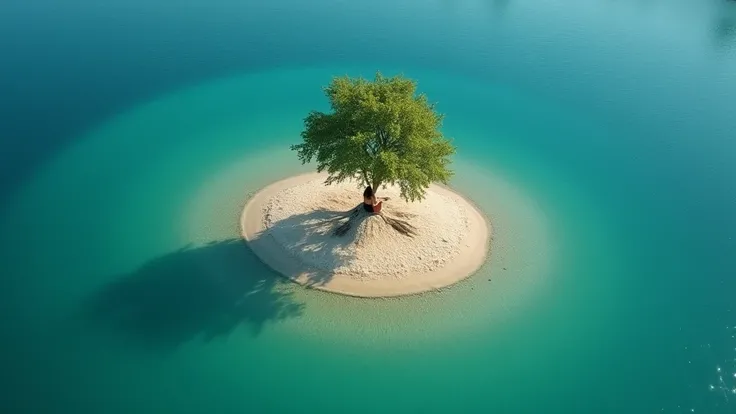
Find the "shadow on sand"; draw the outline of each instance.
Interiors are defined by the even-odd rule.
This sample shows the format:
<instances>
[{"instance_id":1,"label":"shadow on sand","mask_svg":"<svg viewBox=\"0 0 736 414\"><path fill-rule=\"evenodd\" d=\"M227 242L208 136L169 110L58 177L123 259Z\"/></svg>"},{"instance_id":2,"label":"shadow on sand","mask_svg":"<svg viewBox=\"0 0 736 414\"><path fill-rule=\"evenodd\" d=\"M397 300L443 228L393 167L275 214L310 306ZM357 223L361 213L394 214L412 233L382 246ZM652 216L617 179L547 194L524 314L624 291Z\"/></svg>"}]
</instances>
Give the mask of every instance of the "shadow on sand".
<instances>
[{"instance_id":1,"label":"shadow on sand","mask_svg":"<svg viewBox=\"0 0 736 414\"><path fill-rule=\"evenodd\" d=\"M259 234L250 242L259 253L273 251L273 246L278 245L287 251L278 254L290 254L293 258L290 265L286 266L282 257L270 257L271 261L278 261L283 267L283 271L293 277L299 276L299 283L305 286L316 288L323 286L332 280L335 275L335 270L350 263L354 258L355 250L350 247L373 242L373 238L379 228L384 226L391 227L391 223L408 217L400 212L385 209L380 215L365 212L361 204L351 209L339 211L321 208L306 213L293 215L273 223L268 230ZM335 232L342 226L344 231L339 235ZM264 248L259 248L259 243L265 243ZM283 240L288 240L288 245L284 245ZM360 225L369 220L364 227Z\"/></svg>"},{"instance_id":2,"label":"shadow on sand","mask_svg":"<svg viewBox=\"0 0 736 414\"><path fill-rule=\"evenodd\" d=\"M313 289L324 285L331 281L335 274L334 269L349 262L353 257L343 249L355 242L355 232L340 237L333 235L335 229L347 220L350 211L338 211L321 208L306 213L293 215L273 223L269 229L258 234L255 239L249 241L258 252L265 252L274 251L274 245L282 245L273 237L273 232L277 232L293 240L286 248L285 252L275 253L281 255L289 255L293 258L287 266L282 257L271 257L274 261L278 260L284 265L286 272L293 276L300 274L299 284ZM320 260L326 260L333 266L318 266Z\"/></svg>"},{"instance_id":3,"label":"shadow on sand","mask_svg":"<svg viewBox=\"0 0 736 414\"><path fill-rule=\"evenodd\" d=\"M85 317L105 327L130 336L148 346L160 348L172 347L199 338L207 341L228 335L241 325L246 326L253 335L258 335L265 325L302 315L304 305L295 301L289 288L290 282L278 275L261 262L242 239L228 239L194 247L188 246L145 263L132 273L123 275L91 297L84 309Z\"/></svg>"}]
</instances>

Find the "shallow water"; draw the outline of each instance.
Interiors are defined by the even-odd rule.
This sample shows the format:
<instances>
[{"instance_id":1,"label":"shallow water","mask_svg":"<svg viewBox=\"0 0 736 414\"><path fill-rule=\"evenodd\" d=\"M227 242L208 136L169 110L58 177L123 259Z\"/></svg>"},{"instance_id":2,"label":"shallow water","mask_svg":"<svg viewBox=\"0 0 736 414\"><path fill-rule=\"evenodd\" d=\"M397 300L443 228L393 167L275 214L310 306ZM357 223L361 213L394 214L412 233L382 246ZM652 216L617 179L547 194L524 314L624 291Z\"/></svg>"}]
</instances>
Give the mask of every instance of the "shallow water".
<instances>
[{"instance_id":1,"label":"shallow water","mask_svg":"<svg viewBox=\"0 0 736 414\"><path fill-rule=\"evenodd\" d=\"M729 413L736 411L736 316L733 312L736 256L735 118L731 104L736 91L736 9L727 2L550 1L432 2L423 5L383 2L220 2L124 2L9 2L0 7L0 91L4 196L0 228L3 412L386 412L644 413L681 412ZM377 70L411 76L446 115L445 130L458 147L453 186L469 196L490 216L494 229L491 259L475 276L445 291L401 299L363 300L307 290L285 283L237 245L239 213L248 194L275 180L312 168L299 165L287 146L297 141L307 111L326 107L320 87L339 74L371 76Z\"/></svg>"}]
</instances>

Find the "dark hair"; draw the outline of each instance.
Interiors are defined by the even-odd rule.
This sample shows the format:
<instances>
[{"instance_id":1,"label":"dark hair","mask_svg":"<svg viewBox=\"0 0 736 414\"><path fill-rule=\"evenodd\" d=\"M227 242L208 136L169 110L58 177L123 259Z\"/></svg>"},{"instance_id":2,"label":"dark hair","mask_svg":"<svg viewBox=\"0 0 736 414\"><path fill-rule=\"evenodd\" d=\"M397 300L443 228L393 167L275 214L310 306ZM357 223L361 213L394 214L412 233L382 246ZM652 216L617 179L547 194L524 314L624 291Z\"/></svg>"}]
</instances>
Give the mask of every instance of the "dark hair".
<instances>
[{"instance_id":1,"label":"dark hair","mask_svg":"<svg viewBox=\"0 0 736 414\"><path fill-rule=\"evenodd\" d=\"M370 186L371 185L367 186L363 194L365 198L369 198L373 196L374 194L372 187Z\"/></svg>"}]
</instances>

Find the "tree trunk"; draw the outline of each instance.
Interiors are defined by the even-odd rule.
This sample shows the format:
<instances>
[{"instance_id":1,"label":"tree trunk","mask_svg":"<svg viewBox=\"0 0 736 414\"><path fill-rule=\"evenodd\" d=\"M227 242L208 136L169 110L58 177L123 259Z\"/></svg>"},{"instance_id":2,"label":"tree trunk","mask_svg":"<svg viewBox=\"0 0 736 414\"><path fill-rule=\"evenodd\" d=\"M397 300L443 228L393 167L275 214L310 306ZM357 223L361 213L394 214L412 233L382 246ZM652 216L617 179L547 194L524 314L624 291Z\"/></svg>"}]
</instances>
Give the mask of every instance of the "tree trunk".
<instances>
[{"instance_id":1,"label":"tree trunk","mask_svg":"<svg viewBox=\"0 0 736 414\"><path fill-rule=\"evenodd\" d=\"M365 184L366 186L371 185L371 182L369 178L366 170L361 170L361 173L365 182Z\"/></svg>"},{"instance_id":2,"label":"tree trunk","mask_svg":"<svg viewBox=\"0 0 736 414\"><path fill-rule=\"evenodd\" d=\"M381 184L383 184L379 181L375 181L374 179L372 186L373 191L375 197L377 193Z\"/></svg>"}]
</instances>

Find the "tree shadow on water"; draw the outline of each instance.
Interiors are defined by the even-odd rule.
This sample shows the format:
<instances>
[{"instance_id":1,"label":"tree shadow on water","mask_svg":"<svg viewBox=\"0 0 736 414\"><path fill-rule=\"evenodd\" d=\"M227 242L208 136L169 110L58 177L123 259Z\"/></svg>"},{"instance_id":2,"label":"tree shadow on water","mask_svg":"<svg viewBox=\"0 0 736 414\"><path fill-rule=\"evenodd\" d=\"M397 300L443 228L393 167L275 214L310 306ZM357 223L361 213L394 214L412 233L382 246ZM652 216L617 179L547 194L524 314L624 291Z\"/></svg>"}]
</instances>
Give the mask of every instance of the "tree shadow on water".
<instances>
[{"instance_id":1,"label":"tree shadow on water","mask_svg":"<svg viewBox=\"0 0 736 414\"><path fill-rule=\"evenodd\" d=\"M160 347L172 347L198 338L207 341L220 337L225 337L241 325L248 327L253 335L258 335L267 324L301 316L305 304L296 302L289 288L289 282L276 274L258 259L242 239L230 239L193 247L188 246L145 263L138 269L122 276L93 295L85 305L83 314L94 322L128 336L149 346Z\"/></svg>"}]
</instances>

